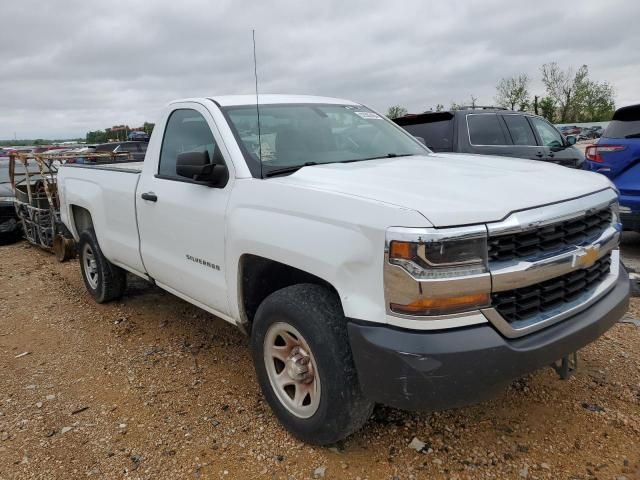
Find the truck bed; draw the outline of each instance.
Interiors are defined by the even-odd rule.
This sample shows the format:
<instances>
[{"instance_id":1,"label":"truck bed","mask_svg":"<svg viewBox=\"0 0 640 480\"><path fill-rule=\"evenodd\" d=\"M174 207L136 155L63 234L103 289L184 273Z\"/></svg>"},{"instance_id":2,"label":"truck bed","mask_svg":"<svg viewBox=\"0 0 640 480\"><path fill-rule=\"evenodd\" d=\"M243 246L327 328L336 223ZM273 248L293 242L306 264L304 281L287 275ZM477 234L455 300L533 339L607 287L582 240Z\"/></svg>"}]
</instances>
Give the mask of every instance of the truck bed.
<instances>
[{"instance_id":1,"label":"truck bed","mask_svg":"<svg viewBox=\"0 0 640 480\"><path fill-rule=\"evenodd\" d=\"M136 210L136 191L143 162L122 163L92 165L84 164L67 164L59 168L58 183L61 200L61 218L66 225L70 225L76 241L79 237L75 225L75 216L79 207L91 213L92 224L100 241L100 247L105 255L115 264L131 271L145 273L139 250ZM75 205L76 210L71 209L68 205Z\"/></svg>"},{"instance_id":2,"label":"truck bed","mask_svg":"<svg viewBox=\"0 0 640 480\"><path fill-rule=\"evenodd\" d=\"M66 164L65 167L80 168L84 168L102 170L107 170L124 172L135 173L141 173L143 165L143 162L116 162L118 163L100 164Z\"/></svg>"}]
</instances>

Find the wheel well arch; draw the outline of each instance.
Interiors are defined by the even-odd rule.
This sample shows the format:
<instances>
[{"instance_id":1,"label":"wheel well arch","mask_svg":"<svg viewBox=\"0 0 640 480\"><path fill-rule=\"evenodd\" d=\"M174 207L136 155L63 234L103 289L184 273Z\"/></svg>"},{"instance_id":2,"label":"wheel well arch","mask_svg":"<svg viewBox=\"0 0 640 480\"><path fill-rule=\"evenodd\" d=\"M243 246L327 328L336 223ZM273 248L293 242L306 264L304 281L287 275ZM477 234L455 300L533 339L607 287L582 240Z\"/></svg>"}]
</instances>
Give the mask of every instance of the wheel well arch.
<instances>
[{"instance_id":1,"label":"wheel well arch","mask_svg":"<svg viewBox=\"0 0 640 480\"><path fill-rule=\"evenodd\" d=\"M260 256L249 254L245 254L240 257L238 281L238 294L241 318L243 323L247 326L247 330L250 331L255 314L262 301L273 292L292 285L303 283L317 284L325 287L334 293L341 305L340 297L334 286L325 280L317 276L289 265Z\"/></svg>"},{"instance_id":2,"label":"wheel well arch","mask_svg":"<svg viewBox=\"0 0 640 480\"><path fill-rule=\"evenodd\" d=\"M92 228L93 228L93 223L92 219L91 214L86 208L75 205L71 205L72 221L76 232L78 236L83 232Z\"/></svg>"}]
</instances>

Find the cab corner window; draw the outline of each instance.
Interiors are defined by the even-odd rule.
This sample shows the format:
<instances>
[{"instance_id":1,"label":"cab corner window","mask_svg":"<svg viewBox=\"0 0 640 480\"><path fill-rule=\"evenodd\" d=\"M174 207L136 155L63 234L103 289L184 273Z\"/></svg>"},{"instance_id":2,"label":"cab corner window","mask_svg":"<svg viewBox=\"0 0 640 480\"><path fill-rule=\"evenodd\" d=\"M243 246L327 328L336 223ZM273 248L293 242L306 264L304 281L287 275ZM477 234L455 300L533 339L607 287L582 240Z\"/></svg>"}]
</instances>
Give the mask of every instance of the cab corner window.
<instances>
[{"instance_id":1,"label":"cab corner window","mask_svg":"<svg viewBox=\"0 0 640 480\"><path fill-rule=\"evenodd\" d=\"M205 119L199 112L189 109L179 109L172 112L167 122L161 150L158 173L162 176L173 177L178 177L176 166L178 156L184 153L206 153L210 162L216 164L224 164L220 151L217 147L211 130Z\"/></svg>"},{"instance_id":2,"label":"cab corner window","mask_svg":"<svg viewBox=\"0 0 640 480\"><path fill-rule=\"evenodd\" d=\"M502 129L499 123L499 120L496 114L469 114L467 117L469 132L470 144L478 146L507 145L507 143Z\"/></svg>"}]
</instances>

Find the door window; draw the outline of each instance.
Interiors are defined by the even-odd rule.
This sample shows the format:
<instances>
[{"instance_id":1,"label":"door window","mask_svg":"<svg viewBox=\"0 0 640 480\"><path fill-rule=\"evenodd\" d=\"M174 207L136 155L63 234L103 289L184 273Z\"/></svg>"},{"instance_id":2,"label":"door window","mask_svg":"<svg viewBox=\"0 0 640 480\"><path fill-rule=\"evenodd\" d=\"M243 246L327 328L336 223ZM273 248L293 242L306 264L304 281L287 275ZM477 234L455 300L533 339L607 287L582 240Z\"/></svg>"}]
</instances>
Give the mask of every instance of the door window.
<instances>
[{"instance_id":1,"label":"door window","mask_svg":"<svg viewBox=\"0 0 640 480\"><path fill-rule=\"evenodd\" d=\"M507 143L504 133L499 123L499 120L496 114L471 114L467 116L467 121L469 132L470 144L478 146L506 145Z\"/></svg>"},{"instance_id":2,"label":"door window","mask_svg":"<svg viewBox=\"0 0 640 480\"><path fill-rule=\"evenodd\" d=\"M163 176L176 177L176 162L178 155L187 152L207 152L210 160L213 160L216 147L214 137L204 117L197 111L190 109L180 109L172 112L167 122L161 150L158 174Z\"/></svg>"},{"instance_id":3,"label":"door window","mask_svg":"<svg viewBox=\"0 0 640 480\"><path fill-rule=\"evenodd\" d=\"M536 140L530 125L525 116L521 115L510 114L508 115L503 115L503 119L504 119L510 134L514 145L532 146L536 146Z\"/></svg>"},{"instance_id":4,"label":"door window","mask_svg":"<svg viewBox=\"0 0 640 480\"><path fill-rule=\"evenodd\" d=\"M540 118L536 117L529 117L540 138L543 144L543 145L551 147L563 147L563 140L561 134L551 125L544 120Z\"/></svg>"}]
</instances>

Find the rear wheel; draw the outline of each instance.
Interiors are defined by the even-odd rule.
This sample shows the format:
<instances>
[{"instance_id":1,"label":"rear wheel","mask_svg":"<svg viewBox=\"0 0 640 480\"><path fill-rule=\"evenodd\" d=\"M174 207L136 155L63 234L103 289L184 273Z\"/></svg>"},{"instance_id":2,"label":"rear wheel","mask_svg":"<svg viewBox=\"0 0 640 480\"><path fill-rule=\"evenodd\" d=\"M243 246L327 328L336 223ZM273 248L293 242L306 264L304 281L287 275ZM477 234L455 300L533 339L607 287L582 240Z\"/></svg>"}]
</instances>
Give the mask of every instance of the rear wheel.
<instances>
[{"instance_id":1,"label":"rear wheel","mask_svg":"<svg viewBox=\"0 0 640 480\"><path fill-rule=\"evenodd\" d=\"M345 319L337 296L327 288L311 284L298 284L275 292L265 299L256 312L251 337L252 354L258 380L267 401L282 424L297 437L308 443L321 444L333 443L346 437L361 427L370 416L373 406L361 393L348 339Z\"/></svg>"},{"instance_id":2,"label":"rear wheel","mask_svg":"<svg viewBox=\"0 0 640 480\"><path fill-rule=\"evenodd\" d=\"M126 287L126 274L124 270L109 262L103 254L99 246L93 228L84 232L80 236L79 242L80 262L81 270L85 286L96 302L103 303L120 298L123 294Z\"/></svg>"}]
</instances>

